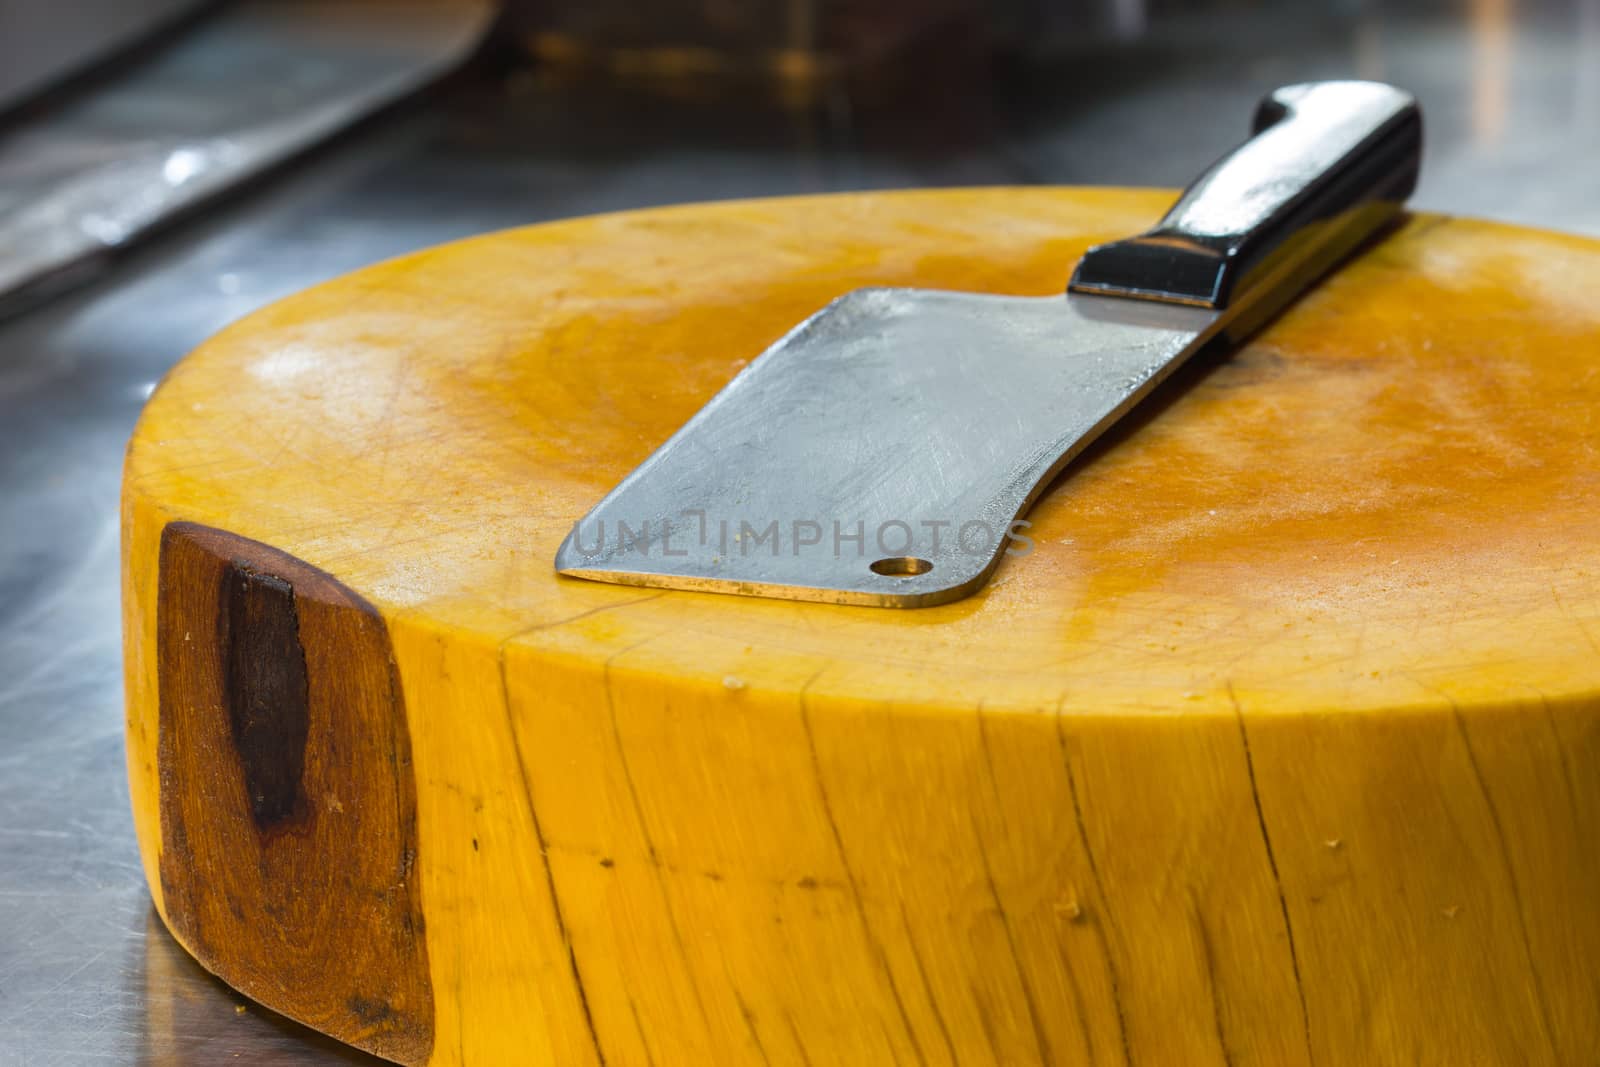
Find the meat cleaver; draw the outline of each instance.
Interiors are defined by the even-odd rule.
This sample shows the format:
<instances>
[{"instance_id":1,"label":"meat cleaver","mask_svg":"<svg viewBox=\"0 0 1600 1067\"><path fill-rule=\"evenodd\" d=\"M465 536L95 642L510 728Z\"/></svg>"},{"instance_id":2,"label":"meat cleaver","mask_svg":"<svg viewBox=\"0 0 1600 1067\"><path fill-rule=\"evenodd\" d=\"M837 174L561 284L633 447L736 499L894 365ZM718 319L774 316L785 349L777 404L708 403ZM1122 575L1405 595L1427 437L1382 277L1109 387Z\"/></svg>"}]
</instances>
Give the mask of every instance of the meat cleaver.
<instances>
[{"instance_id":1,"label":"meat cleaver","mask_svg":"<svg viewBox=\"0 0 1600 1067\"><path fill-rule=\"evenodd\" d=\"M556 570L565 575L633 585L873 606L920 607L956 600L979 589L1004 557L1026 555L1026 508L1059 471L1191 355L1215 338L1236 341L1253 331L1389 221L1415 188L1421 153L1421 113L1410 94L1377 82L1330 81L1280 87L1258 105L1251 138L1206 171L1147 234L1089 248L1060 297L1025 297L905 288L869 288L846 293L804 321L756 359L574 525L557 553Z\"/></svg>"}]
</instances>

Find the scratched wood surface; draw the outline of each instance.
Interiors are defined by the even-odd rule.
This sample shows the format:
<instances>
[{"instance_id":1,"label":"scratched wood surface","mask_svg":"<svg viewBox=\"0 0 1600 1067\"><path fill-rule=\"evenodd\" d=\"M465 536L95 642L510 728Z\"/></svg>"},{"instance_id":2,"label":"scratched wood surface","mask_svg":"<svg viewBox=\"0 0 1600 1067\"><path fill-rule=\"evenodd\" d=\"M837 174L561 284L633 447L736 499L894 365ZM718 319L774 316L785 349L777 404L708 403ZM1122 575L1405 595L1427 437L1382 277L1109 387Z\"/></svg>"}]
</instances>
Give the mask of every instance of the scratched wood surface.
<instances>
[{"instance_id":1,"label":"scratched wood surface","mask_svg":"<svg viewBox=\"0 0 1600 1067\"><path fill-rule=\"evenodd\" d=\"M404 1061L443 1064L1575 1064L1600 1050L1600 520L1600 246L1573 238L1441 217L1417 216L1231 356L1204 358L1053 488L1032 514L1035 546L974 599L912 613L638 590L555 577L550 559L570 524L766 344L836 294L873 283L1054 294L1088 242L1141 230L1171 199L1154 191L1017 189L868 195L711 205L580 220L473 239L382 264L292 297L227 329L174 370L152 399L130 447L123 498L129 754L134 810L152 896L177 940L246 994L329 1033Z\"/></svg>"}]
</instances>

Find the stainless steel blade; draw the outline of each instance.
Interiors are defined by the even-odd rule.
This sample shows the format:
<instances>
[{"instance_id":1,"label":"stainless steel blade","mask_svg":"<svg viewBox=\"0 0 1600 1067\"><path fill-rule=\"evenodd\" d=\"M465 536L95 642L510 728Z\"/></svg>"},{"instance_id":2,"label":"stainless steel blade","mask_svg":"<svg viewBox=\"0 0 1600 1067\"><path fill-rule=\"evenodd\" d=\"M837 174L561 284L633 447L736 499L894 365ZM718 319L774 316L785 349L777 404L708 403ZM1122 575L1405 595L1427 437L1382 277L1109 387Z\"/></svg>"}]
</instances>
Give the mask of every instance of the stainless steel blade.
<instances>
[{"instance_id":1,"label":"stainless steel blade","mask_svg":"<svg viewBox=\"0 0 1600 1067\"><path fill-rule=\"evenodd\" d=\"M564 574L635 585L730 592L839 603L913 607L958 599L982 584L1006 552L1023 555L1030 543L1019 517L1052 476L1219 329L1218 311L1077 294L1032 298L897 288L853 291L829 304L767 350L576 525L558 552L556 568Z\"/></svg>"}]
</instances>

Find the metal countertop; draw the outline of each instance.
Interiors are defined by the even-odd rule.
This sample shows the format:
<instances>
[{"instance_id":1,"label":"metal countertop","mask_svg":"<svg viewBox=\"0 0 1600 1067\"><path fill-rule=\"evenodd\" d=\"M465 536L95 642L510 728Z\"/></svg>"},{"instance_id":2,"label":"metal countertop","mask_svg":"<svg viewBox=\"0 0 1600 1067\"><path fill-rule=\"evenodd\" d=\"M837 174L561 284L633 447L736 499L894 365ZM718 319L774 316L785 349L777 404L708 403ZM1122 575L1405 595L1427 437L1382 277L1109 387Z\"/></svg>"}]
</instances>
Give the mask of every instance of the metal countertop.
<instances>
[{"instance_id":1,"label":"metal countertop","mask_svg":"<svg viewBox=\"0 0 1600 1067\"><path fill-rule=\"evenodd\" d=\"M1071 57L985 87L935 86L910 114L879 114L840 98L815 114L685 103L554 88L532 74L479 70L388 115L133 252L91 286L0 323L0 868L0 1064L372 1062L244 1002L187 959L154 919L135 850L123 766L118 551L118 483L122 449L153 382L187 351L228 322L289 292L383 258L452 238L535 221L667 202L867 188L1008 183L1180 185L1243 135L1255 99L1278 83L1336 76L1382 77L1415 91L1427 113L1429 145L1416 206L1600 235L1600 0L1560 4L1474 4L1449 12L1255 20L1247 28L1218 19L1160 24L1148 39Z\"/></svg>"}]
</instances>

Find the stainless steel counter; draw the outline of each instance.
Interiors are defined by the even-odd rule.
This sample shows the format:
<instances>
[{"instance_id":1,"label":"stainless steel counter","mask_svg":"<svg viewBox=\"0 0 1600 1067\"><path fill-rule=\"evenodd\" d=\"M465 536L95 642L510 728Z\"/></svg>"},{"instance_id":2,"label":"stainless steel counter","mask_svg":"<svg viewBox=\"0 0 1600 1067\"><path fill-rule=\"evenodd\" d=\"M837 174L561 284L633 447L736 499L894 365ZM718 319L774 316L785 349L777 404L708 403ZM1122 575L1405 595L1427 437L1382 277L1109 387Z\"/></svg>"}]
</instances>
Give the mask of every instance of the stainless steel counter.
<instances>
[{"instance_id":1,"label":"stainless steel counter","mask_svg":"<svg viewBox=\"0 0 1600 1067\"><path fill-rule=\"evenodd\" d=\"M1034 182L1180 184L1242 134L1256 96L1281 81L1349 75L1387 78L1418 93L1428 116L1428 156L1417 206L1600 234L1600 0L1524 7L1507 1L1466 4L1455 14L1161 24L1143 41L1074 54L986 87L933 85L909 115L886 115L839 99L816 115L611 98L544 87L530 74L476 75L412 104L136 252L92 286L0 324L0 889L0 1064L366 1062L242 1001L191 963L152 919L124 794L119 642L117 498L121 450L153 382L185 352L229 321L284 294L392 254L484 230L578 214L682 200L900 186Z\"/></svg>"}]
</instances>

